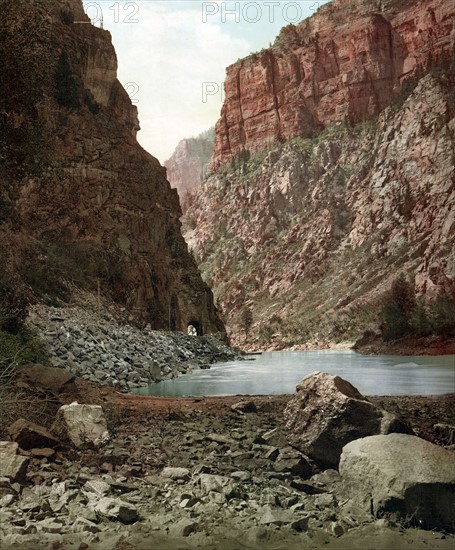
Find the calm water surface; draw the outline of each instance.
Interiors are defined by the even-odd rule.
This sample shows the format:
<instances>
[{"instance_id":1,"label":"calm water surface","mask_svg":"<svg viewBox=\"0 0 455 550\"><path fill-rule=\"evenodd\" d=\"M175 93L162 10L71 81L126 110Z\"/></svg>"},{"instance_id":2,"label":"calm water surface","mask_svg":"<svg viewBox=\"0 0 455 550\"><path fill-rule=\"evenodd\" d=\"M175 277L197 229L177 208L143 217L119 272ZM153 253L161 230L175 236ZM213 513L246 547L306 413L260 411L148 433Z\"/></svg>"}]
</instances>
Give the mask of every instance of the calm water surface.
<instances>
[{"instance_id":1,"label":"calm water surface","mask_svg":"<svg viewBox=\"0 0 455 550\"><path fill-rule=\"evenodd\" d=\"M137 389L135 393L169 397L186 396L199 396L293 394L297 383L306 375L315 371L321 371L340 376L353 384L364 395L428 395L455 392L455 356L364 356L353 351L323 350L322 351L266 352L259 356L248 356L254 360L228 362L213 365L210 370L195 370L176 379L153 384L144 388Z\"/></svg>"}]
</instances>

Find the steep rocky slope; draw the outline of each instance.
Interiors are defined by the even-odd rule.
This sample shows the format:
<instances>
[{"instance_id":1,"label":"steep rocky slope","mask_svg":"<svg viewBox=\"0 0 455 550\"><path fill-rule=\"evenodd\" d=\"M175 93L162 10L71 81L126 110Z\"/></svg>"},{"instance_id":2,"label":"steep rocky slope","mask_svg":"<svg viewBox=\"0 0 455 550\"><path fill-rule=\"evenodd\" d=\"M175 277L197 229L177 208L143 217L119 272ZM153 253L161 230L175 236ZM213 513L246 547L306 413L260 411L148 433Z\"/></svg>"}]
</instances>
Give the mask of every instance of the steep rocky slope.
<instances>
[{"instance_id":1,"label":"steep rocky slope","mask_svg":"<svg viewBox=\"0 0 455 550\"><path fill-rule=\"evenodd\" d=\"M262 344L291 345L315 339L341 340L354 337L367 327L375 327L381 295L400 271L414 275L418 293L432 299L441 290L455 295L455 187L454 156L455 130L453 82L444 71L434 67L426 76L414 81L415 88L411 93L404 91L376 118L353 127L346 123L334 123L314 139L296 138L284 144L278 144L254 156L243 156L220 169L205 182L184 219L187 240L197 256L206 279L213 287L231 330L240 342L240 313L243 304L252 308L254 321L251 340Z\"/></svg>"},{"instance_id":2,"label":"steep rocky slope","mask_svg":"<svg viewBox=\"0 0 455 550\"><path fill-rule=\"evenodd\" d=\"M165 170L158 161L139 146L135 136L139 128L136 109L116 77L117 61L109 33L91 25L83 10L82 0L1 0L0 45L0 158L1 204L0 229L2 262L24 285L24 291L50 304L68 300L74 287L100 291L125 307L133 319L151 323L152 328L185 329L189 321L197 321L206 332L224 331L213 304L213 295L204 283L181 235L180 210L177 193L170 189Z\"/></svg>"},{"instance_id":3,"label":"steep rocky slope","mask_svg":"<svg viewBox=\"0 0 455 550\"><path fill-rule=\"evenodd\" d=\"M348 120L353 124L367 120L389 105L394 92L402 82L451 49L453 42L453 22L455 6L452 0L334 0L320 8L315 15L296 26L290 25L283 29L272 47L241 60L228 67L225 85L225 100L220 118L217 124L213 166L216 168L245 151L255 153L276 142L283 142L296 136L313 137L332 121Z\"/></svg>"},{"instance_id":4,"label":"steep rocky slope","mask_svg":"<svg viewBox=\"0 0 455 550\"><path fill-rule=\"evenodd\" d=\"M214 147L214 127L196 137L181 140L169 160L163 164L167 170L167 177L172 187L176 189L179 195L182 210L186 211L186 199L189 193L196 191L201 185L210 165Z\"/></svg>"}]
</instances>

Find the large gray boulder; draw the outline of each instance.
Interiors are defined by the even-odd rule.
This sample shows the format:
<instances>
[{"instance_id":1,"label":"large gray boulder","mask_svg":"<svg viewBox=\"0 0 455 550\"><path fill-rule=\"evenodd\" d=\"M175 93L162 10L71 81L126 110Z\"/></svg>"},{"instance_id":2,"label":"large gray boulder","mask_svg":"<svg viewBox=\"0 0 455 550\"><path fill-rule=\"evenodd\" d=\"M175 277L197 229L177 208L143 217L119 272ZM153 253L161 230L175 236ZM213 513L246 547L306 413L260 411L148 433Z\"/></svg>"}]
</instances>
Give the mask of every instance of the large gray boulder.
<instances>
[{"instance_id":1,"label":"large gray boulder","mask_svg":"<svg viewBox=\"0 0 455 550\"><path fill-rule=\"evenodd\" d=\"M322 468L337 468L343 447L349 442L369 435L386 434L392 432L412 432L406 425L389 413L379 408L369 401L351 384L340 377L321 372L314 372L301 380L297 387L297 393L289 402L284 412L289 443L316 462Z\"/></svg>"},{"instance_id":2,"label":"large gray boulder","mask_svg":"<svg viewBox=\"0 0 455 550\"><path fill-rule=\"evenodd\" d=\"M85 404L81 404L74 402L70 404L62 406L59 410L52 431L61 437L70 441L77 447L98 447L107 442L110 438L107 426L107 422L101 406Z\"/></svg>"},{"instance_id":3,"label":"large gray boulder","mask_svg":"<svg viewBox=\"0 0 455 550\"><path fill-rule=\"evenodd\" d=\"M343 448L339 466L339 470L350 497L361 507L379 517L389 512L397 512L404 518L425 528L431 529L438 528L455 531L455 518L453 514L453 505L455 501L455 453L414 436L403 434L391 434L383 436L371 436L351 442Z\"/></svg>"}]
</instances>

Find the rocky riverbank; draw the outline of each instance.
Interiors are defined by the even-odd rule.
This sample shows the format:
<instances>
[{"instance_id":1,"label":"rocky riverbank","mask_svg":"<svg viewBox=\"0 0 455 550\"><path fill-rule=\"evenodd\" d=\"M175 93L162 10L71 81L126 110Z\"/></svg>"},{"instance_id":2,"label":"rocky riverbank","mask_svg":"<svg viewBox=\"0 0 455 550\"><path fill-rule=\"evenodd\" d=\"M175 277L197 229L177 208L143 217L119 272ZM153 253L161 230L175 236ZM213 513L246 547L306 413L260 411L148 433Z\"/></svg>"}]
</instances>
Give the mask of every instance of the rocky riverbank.
<instances>
[{"instance_id":1,"label":"rocky riverbank","mask_svg":"<svg viewBox=\"0 0 455 550\"><path fill-rule=\"evenodd\" d=\"M117 387L123 390L129 390L163 380L173 378L194 368L206 367L215 362L238 359L244 356L242 352L233 349L214 336L191 336L178 332L153 331L148 327L140 329L130 325L122 324L111 314L104 310L99 315L96 311L77 307L54 308L40 305L31 309L28 323L46 345L49 353L49 361L52 366L64 368L74 374L91 382Z\"/></svg>"},{"instance_id":2,"label":"rocky riverbank","mask_svg":"<svg viewBox=\"0 0 455 550\"><path fill-rule=\"evenodd\" d=\"M455 355L455 339L443 338L438 336L418 337L409 336L396 341L388 342L376 335L369 337L362 337L353 345L353 349L361 353L371 355L378 355L382 354L393 355L421 356L428 355Z\"/></svg>"},{"instance_id":3,"label":"rocky riverbank","mask_svg":"<svg viewBox=\"0 0 455 550\"><path fill-rule=\"evenodd\" d=\"M349 341L336 342L328 340L317 340L291 346L286 348L284 343L280 341L271 342L264 346L261 346L261 351L306 351L329 350L343 350L352 349L360 353L367 355L389 355L416 356L455 355L455 340L436 336L420 337L415 337L411 336L394 341L386 342L379 335L374 335L373 337L365 339L362 337L358 339ZM248 345L240 345L245 352L257 351L256 347Z\"/></svg>"},{"instance_id":4,"label":"rocky riverbank","mask_svg":"<svg viewBox=\"0 0 455 550\"><path fill-rule=\"evenodd\" d=\"M284 410L289 400L288 396L240 398L164 399L114 393L97 392L97 399L107 414L111 440L98 450L62 448L54 452L21 451L30 461L27 474L19 484L1 480L0 519L0 548L41 549L56 548L97 550L116 549L120 550L196 548L224 550L253 549L306 548L445 549L453 548L454 537L440 530L425 531L405 522L395 513L379 519L368 514L345 494L341 477L335 468L309 477L305 473L301 455L289 446L285 438ZM454 395L431 398L381 398L377 403L394 413L400 412L416 432L427 433L432 422L453 423ZM431 424L421 426L423 417Z\"/></svg>"}]
</instances>

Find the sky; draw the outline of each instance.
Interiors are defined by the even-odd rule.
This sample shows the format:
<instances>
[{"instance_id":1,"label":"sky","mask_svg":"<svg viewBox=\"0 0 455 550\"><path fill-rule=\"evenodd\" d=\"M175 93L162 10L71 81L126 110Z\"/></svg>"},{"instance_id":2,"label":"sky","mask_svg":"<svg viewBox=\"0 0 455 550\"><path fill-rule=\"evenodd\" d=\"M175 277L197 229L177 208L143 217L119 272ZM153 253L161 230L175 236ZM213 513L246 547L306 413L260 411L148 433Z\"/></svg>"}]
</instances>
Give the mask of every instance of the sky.
<instances>
[{"instance_id":1,"label":"sky","mask_svg":"<svg viewBox=\"0 0 455 550\"><path fill-rule=\"evenodd\" d=\"M181 139L195 136L213 126L219 117L223 101L223 85L226 67L238 60L273 43L281 28L289 24L296 24L313 13L328 0L270 1L134 0L83 0L85 11L95 25L100 26L102 16L103 27L111 32L118 59L118 77L138 109L141 128L137 138L143 147L162 162L168 159Z\"/></svg>"}]
</instances>

